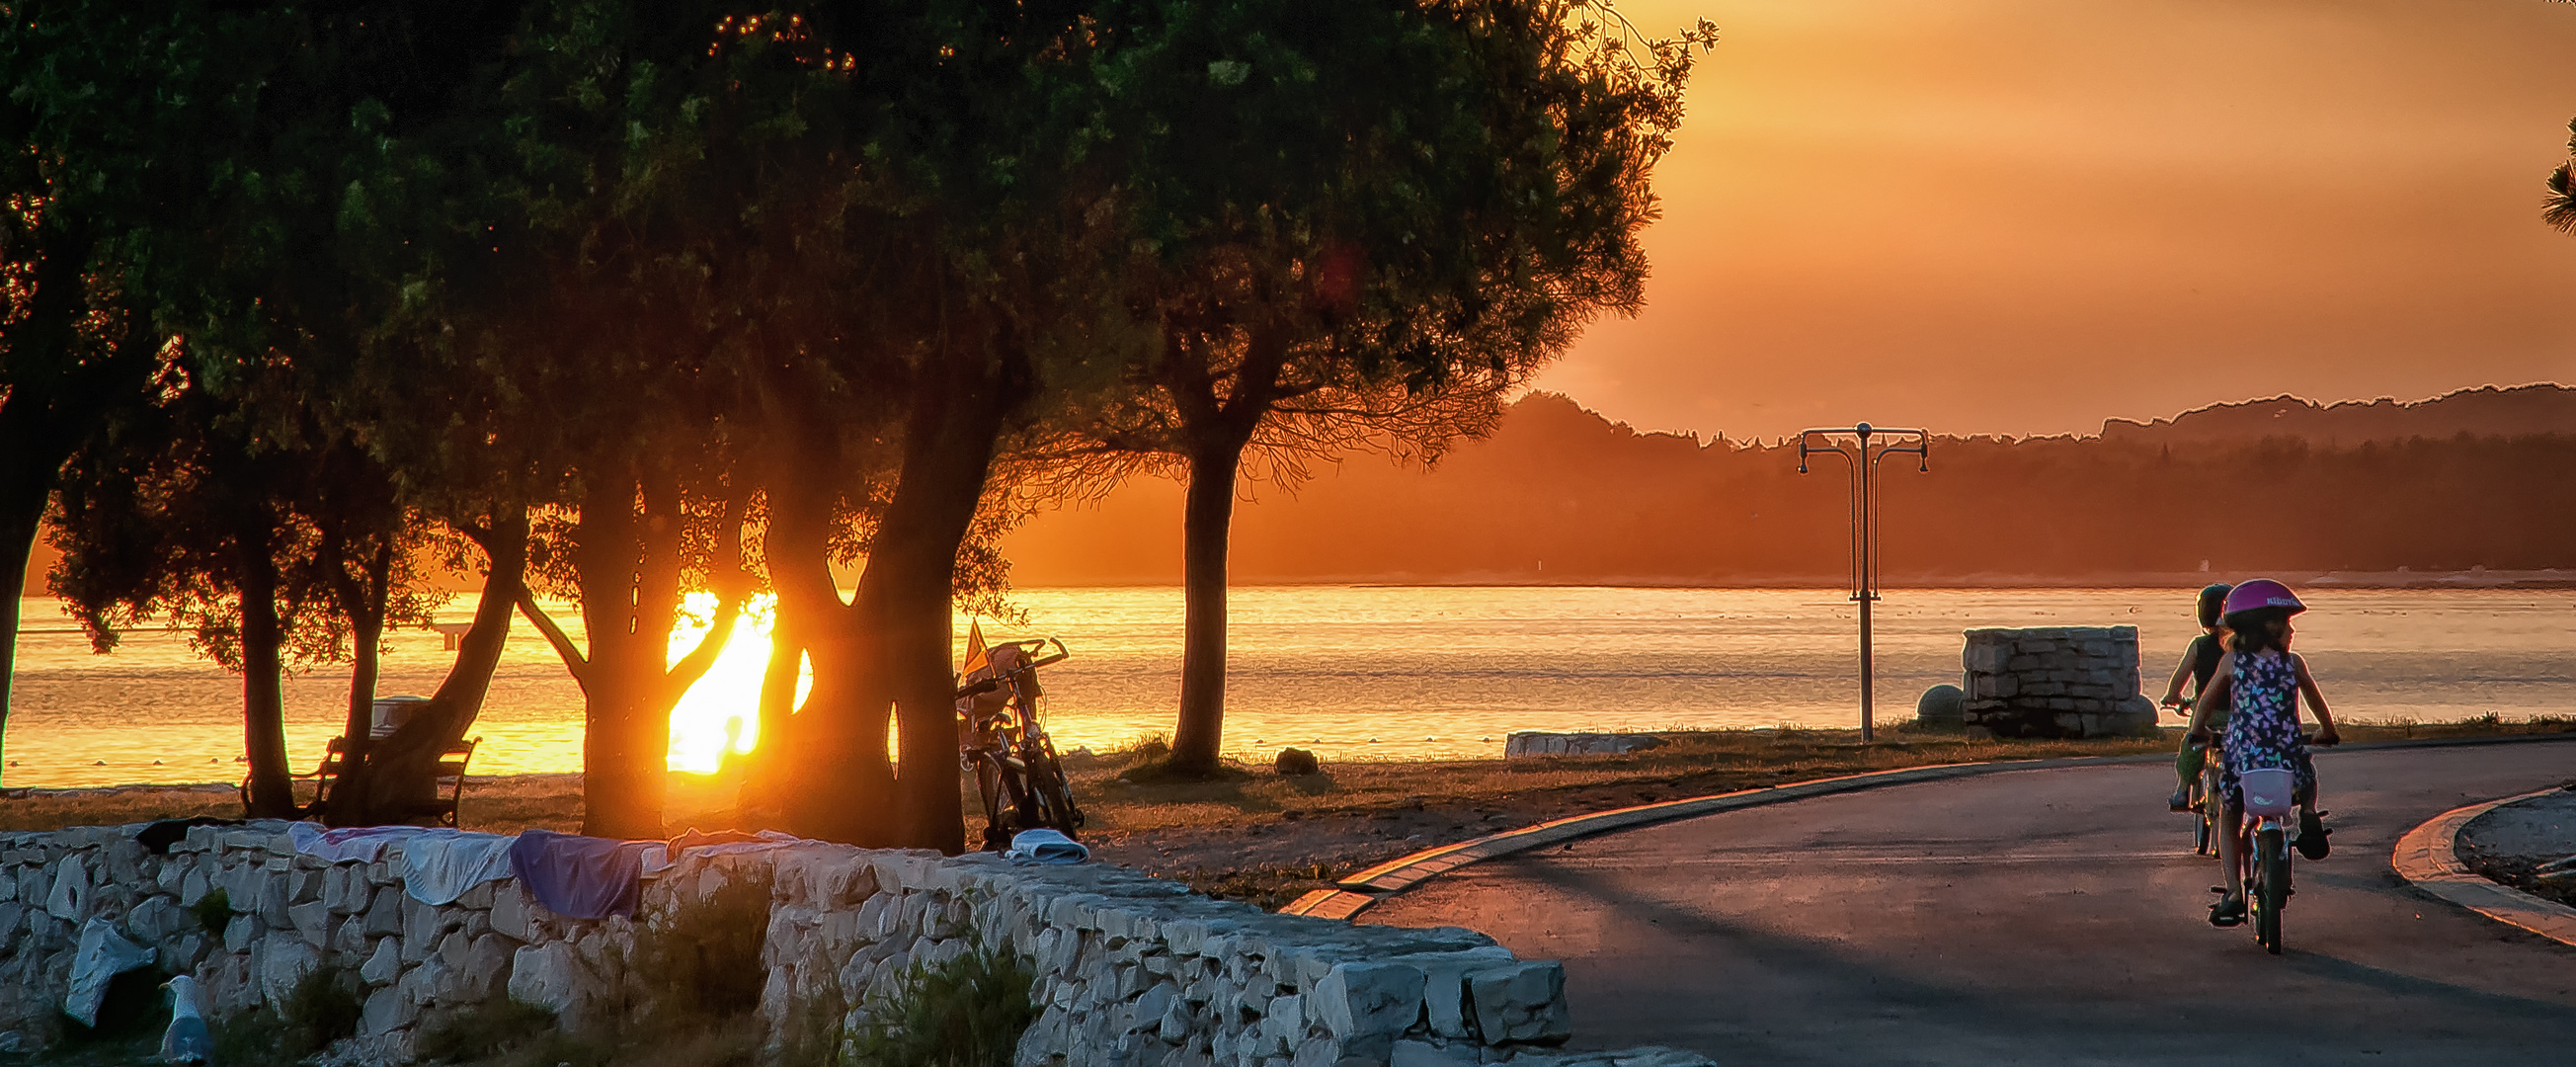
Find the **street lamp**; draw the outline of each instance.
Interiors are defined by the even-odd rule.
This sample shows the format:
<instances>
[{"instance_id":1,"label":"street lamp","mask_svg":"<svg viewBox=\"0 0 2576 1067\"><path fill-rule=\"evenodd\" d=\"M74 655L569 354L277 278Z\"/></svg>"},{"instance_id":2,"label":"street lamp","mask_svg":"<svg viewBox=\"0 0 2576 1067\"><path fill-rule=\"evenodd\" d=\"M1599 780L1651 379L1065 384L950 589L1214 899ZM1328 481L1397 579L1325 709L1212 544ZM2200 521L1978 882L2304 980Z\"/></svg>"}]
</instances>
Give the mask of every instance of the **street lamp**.
<instances>
[{"instance_id":1,"label":"street lamp","mask_svg":"<svg viewBox=\"0 0 2576 1067\"><path fill-rule=\"evenodd\" d=\"M1879 524L1877 520L1878 462L1889 454L1912 454L1918 456L1918 470L1928 472L1928 438L1924 430L1879 428L1863 421L1852 428L1823 428L1803 430L1799 438L1799 474L1807 474L1810 454L1834 454L1847 462L1850 509L1851 599L1858 603L1861 736L1864 743L1873 740L1873 678L1871 654L1871 603L1879 598L1877 586Z\"/></svg>"}]
</instances>

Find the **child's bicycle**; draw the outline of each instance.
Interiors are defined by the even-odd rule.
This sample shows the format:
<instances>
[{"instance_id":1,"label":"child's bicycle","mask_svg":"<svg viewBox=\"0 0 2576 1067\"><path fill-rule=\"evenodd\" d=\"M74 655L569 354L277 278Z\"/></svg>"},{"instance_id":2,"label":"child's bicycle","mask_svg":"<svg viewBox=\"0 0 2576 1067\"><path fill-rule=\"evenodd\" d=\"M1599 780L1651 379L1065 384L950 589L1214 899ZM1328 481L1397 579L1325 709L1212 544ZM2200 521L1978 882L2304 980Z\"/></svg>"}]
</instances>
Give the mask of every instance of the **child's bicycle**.
<instances>
[{"instance_id":1,"label":"child's bicycle","mask_svg":"<svg viewBox=\"0 0 2576 1067\"><path fill-rule=\"evenodd\" d=\"M2268 768L2243 771L2238 774L2245 810L2238 853L2243 869L2247 908L2259 943L2273 955L2284 953L2282 922L2287 900L2293 892L2288 828L2296 813L2296 773L2290 769Z\"/></svg>"},{"instance_id":2,"label":"child's bicycle","mask_svg":"<svg viewBox=\"0 0 2576 1067\"><path fill-rule=\"evenodd\" d=\"M982 847L994 851L1006 851L1019 831L1046 828L1074 837L1085 819L1073 800L1057 755L1038 715L1037 700L1042 693L1035 671L1069 657L1060 641L1049 638L1003 643L990 647L986 664L967 675L958 690L961 765L974 773L987 820Z\"/></svg>"},{"instance_id":3,"label":"child's bicycle","mask_svg":"<svg viewBox=\"0 0 2576 1067\"><path fill-rule=\"evenodd\" d=\"M2187 784L2185 794L2186 809L2194 815L2193 826L2195 854L2212 856L2217 850L2217 824L2221 813L2218 801L2224 758L2221 746L2214 739L2205 746L2201 773ZM2174 708L2188 720L2193 712L2193 702L2186 701Z\"/></svg>"}]
</instances>

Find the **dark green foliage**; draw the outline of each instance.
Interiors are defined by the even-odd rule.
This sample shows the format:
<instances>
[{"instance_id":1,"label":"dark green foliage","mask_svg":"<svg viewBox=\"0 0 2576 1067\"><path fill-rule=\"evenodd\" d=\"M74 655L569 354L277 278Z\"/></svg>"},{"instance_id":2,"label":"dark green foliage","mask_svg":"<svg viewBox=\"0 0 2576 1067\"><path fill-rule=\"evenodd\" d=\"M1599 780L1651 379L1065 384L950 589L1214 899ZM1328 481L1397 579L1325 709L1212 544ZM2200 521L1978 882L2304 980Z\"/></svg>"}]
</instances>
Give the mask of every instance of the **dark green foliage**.
<instances>
[{"instance_id":1,"label":"dark green foliage","mask_svg":"<svg viewBox=\"0 0 2576 1067\"><path fill-rule=\"evenodd\" d=\"M567 1053L572 1050L540 1049L543 1045L569 1040L560 1033L555 1014L542 1008L501 997L482 1005L466 1008L423 1030L416 1050L423 1059L435 1062L472 1062L515 1050L542 1051L548 1054ZM559 1062L591 1062L595 1057L565 1055Z\"/></svg>"},{"instance_id":2,"label":"dark green foliage","mask_svg":"<svg viewBox=\"0 0 2576 1067\"><path fill-rule=\"evenodd\" d=\"M869 1021L851 1040L849 1061L869 1067L1009 1067L1020 1037L1039 1012L1030 995L1035 977L1014 955L977 945L961 956L932 968L916 964L904 972L893 995L870 1005Z\"/></svg>"},{"instance_id":3,"label":"dark green foliage","mask_svg":"<svg viewBox=\"0 0 2576 1067\"><path fill-rule=\"evenodd\" d=\"M228 892L221 888L213 888L190 908L201 928L207 933L218 937L222 936L234 913L230 904Z\"/></svg>"},{"instance_id":4,"label":"dark green foliage","mask_svg":"<svg viewBox=\"0 0 2576 1067\"><path fill-rule=\"evenodd\" d=\"M666 913L649 916L638 930L630 974L634 982L651 984L637 990L637 997L651 1019L672 1024L695 1020L711 1022L749 1014L757 1009L767 974L761 958L770 916L772 880L764 870L739 872L703 901L685 903Z\"/></svg>"},{"instance_id":5,"label":"dark green foliage","mask_svg":"<svg viewBox=\"0 0 2576 1067\"><path fill-rule=\"evenodd\" d=\"M356 1035L362 1009L361 986L354 973L335 968L317 968L300 978L281 1007L263 1006L210 1022L215 1049L214 1062L231 1067L287 1067L327 1048L333 1041Z\"/></svg>"},{"instance_id":6,"label":"dark green foliage","mask_svg":"<svg viewBox=\"0 0 2576 1067\"><path fill-rule=\"evenodd\" d=\"M111 978L93 1024L87 1027L65 1015L63 1024L66 1040L76 1044L94 1044L120 1041L148 1035L156 1039L166 1027L171 1014L169 997L161 987L163 977L157 969L147 967L121 973Z\"/></svg>"}]
</instances>

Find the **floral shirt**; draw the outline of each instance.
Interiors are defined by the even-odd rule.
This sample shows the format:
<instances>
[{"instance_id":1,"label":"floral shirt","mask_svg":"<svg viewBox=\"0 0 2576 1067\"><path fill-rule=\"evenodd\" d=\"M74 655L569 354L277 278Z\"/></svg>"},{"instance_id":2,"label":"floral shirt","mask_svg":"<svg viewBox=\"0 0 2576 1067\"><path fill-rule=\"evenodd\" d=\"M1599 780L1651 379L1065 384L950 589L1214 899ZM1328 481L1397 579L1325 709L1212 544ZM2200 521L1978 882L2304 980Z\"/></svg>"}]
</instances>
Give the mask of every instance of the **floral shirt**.
<instances>
[{"instance_id":1,"label":"floral shirt","mask_svg":"<svg viewBox=\"0 0 2576 1067\"><path fill-rule=\"evenodd\" d=\"M2303 787L2309 783L2311 774L2297 715L2297 672L2294 657L2277 649L2235 657L2231 686L2231 712L2222 741L2226 764L2225 783L2232 790L2240 770L2275 768L2296 770Z\"/></svg>"}]
</instances>

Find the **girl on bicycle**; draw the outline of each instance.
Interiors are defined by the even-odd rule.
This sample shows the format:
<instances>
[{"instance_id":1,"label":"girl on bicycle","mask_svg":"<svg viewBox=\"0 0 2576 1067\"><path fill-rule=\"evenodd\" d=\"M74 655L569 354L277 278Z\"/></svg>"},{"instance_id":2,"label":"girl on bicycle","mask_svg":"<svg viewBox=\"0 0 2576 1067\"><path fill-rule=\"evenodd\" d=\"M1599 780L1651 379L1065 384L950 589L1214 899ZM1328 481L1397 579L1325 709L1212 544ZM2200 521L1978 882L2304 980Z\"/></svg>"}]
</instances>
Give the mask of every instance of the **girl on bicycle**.
<instances>
[{"instance_id":1,"label":"girl on bicycle","mask_svg":"<svg viewBox=\"0 0 2576 1067\"><path fill-rule=\"evenodd\" d=\"M2242 873L2242 771L2260 768L2291 769L2296 775L2300 813L2299 851L2309 859L2323 859L2329 850L2317 804L2316 777L2298 721L2298 704L2302 696L2320 725L2316 743L2332 746L2340 739L2328 709L2302 658L2288 650L2294 633L2289 619L2306 608L2281 582L2259 579L2238 585L2225 596L2223 623L2230 632L2228 651L2217 666L2195 712L2190 735L2206 744L2212 737L2211 723L2220 708L2230 709L2222 740L2224 815L2217 837L2226 884L2223 899L2211 908L2210 922L2223 927L2242 923L2246 913Z\"/></svg>"},{"instance_id":2,"label":"girl on bicycle","mask_svg":"<svg viewBox=\"0 0 2576 1067\"><path fill-rule=\"evenodd\" d=\"M2161 705L2182 709L2186 715L2209 689L2214 672L2225 653L2221 617L2224 600L2233 587L2224 583L2205 586L2198 595L2197 620L2205 632L2191 641L2173 673ZM2178 752L2176 763L2178 783L2168 802L2171 811L2190 811L2189 796L2191 785L2203 774L2207 753L2207 744L2193 740L2187 732ZM2226 721L2225 708L2220 708L2212 722L2212 730L2223 729ZM2182 686L2187 678L2193 682L2193 698L2186 700L2182 695Z\"/></svg>"}]
</instances>

